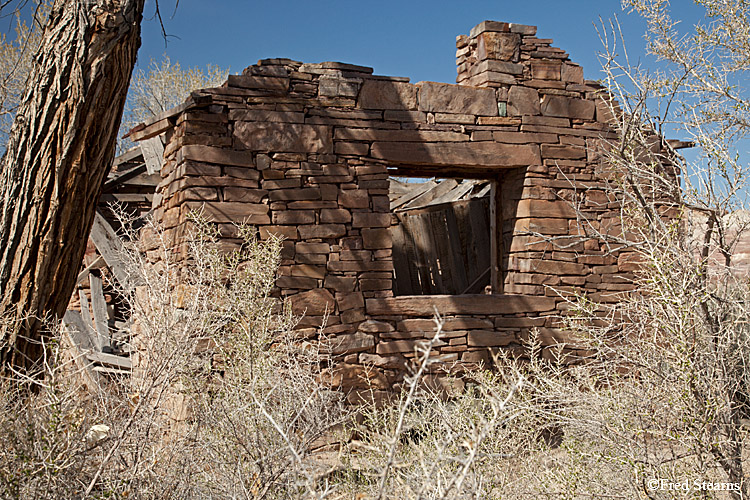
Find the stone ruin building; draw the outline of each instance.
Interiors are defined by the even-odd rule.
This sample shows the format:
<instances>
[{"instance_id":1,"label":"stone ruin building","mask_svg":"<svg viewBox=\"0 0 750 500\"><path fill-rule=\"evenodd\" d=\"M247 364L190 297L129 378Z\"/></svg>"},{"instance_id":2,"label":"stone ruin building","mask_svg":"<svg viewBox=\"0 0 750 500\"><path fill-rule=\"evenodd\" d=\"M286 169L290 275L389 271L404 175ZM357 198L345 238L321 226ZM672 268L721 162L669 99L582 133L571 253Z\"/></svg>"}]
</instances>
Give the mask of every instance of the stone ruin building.
<instances>
[{"instance_id":1,"label":"stone ruin building","mask_svg":"<svg viewBox=\"0 0 750 500\"><path fill-rule=\"evenodd\" d=\"M244 221L257 226L261 239L273 233L284 237L277 291L302 317L299 334L315 338L326 313L330 313L323 331L333 344L342 385L353 394L387 390L401 380L419 342L433 336L435 309L445 318L444 335L435 350L440 365L454 371L489 361L493 349L522 349L522 340L536 327L545 347L571 341L560 327L567 292L583 292L598 302L618 301L618 294L631 290L634 266L627 254L608 254L601 241L580 239L579 214L603 231L618 231L620 214L606 192L606 168L597 152L603 142L616 138L601 84L584 79L583 69L549 39L537 38L535 27L486 20L456 39L458 83L410 82L408 78L375 75L372 68L334 62L310 64L284 59L266 59L229 78L223 86L195 91L182 105L133 130L130 138L163 147L163 161L152 201L154 212L179 253L183 247L187 213L198 208L220 226L228 247L239 243L233 224ZM446 180L410 183L399 178L433 178Z\"/></svg>"}]
</instances>

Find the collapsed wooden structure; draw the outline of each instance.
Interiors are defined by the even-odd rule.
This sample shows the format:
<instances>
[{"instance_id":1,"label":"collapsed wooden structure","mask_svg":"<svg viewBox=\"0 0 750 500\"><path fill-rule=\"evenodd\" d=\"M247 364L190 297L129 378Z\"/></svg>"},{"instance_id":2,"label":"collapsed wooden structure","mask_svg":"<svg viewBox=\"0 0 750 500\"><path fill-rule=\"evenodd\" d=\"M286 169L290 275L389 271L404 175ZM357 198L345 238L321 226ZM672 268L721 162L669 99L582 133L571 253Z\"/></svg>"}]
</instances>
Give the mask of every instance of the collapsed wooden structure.
<instances>
[{"instance_id":1,"label":"collapsed wooden structure","mask_svg":"<svg viewBox=\"0 0 750 500\"><path fill-rule=\"evenodd\" d=\"M89 243L81 271L76 284L76 292L63 319L63 325L70 341L76 352L75 358L83 372L95 380L102 374L128 375L132 368L128 338L128 326L125 315L116 311L117 304L116 297L110 294L108 302L105 293L104 275L124 286L128 286L129 275L122 261L124 243L121 239L117 218L112 214L111 207L116 204L123 212L132 214L134 218L142 217L151 210L154 193L160 179L159 173L162 163L163 145L158 137L139 144L116 158L105 183L89 238Z\"/></svg>"}]
</instances>

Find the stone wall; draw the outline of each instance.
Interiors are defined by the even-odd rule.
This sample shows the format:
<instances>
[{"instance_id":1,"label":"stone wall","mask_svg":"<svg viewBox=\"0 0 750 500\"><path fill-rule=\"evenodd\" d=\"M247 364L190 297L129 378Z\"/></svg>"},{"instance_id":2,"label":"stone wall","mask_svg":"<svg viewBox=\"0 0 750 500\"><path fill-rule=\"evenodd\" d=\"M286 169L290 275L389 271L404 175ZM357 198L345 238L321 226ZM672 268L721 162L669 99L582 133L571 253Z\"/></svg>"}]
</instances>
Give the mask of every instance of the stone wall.
<instances>
[{"instance_id":1,"label":"stone wall","mask_svg":"<svg viewBox=\"0 0 750 500\"><path fill-rule=\"evenodd\" d=\"M155 214L167 229L177 252L183 251L187 212L200 208L221 227L227 246L239 244L232 223L242 221L257 225L262 239L273 233L283 237L283 259L277 283L279 297L289 300L295 312L304 314L299 334L314 338L326 313L331 313L323 332L331 339L342 366L351 368L340 378L345 387L392 387L402 376L418 341L428 335L434 305L447 319L446 337L435 352L448 364L471 365L487 359L491 348L518 347L531 328L539 327L546 345L569 340L557 326L565 308L560 294L583 291L598 301L615 301L620 292L630 290L633 266L627 255L607 255L599 240L581 240L580 216L602 231L618 231L619 211L605 190L606 168L597 152L602 142L615 137L599 83L584 80L582 70L548 40L535 38L535 27L485 21L457 40L458 85L428 82L410 84L406 78L375 76L370 68L339 63L306 64L285 59L264 59L219 87L197 91L182 106L131 132L136 140L166 133L165 162L155 201ZM495 251L500 280L491 296L392 297L393 263L388 192L390 175L482 178L496 181L492 218L499 229Z\"/></svg>"}]
</instances>

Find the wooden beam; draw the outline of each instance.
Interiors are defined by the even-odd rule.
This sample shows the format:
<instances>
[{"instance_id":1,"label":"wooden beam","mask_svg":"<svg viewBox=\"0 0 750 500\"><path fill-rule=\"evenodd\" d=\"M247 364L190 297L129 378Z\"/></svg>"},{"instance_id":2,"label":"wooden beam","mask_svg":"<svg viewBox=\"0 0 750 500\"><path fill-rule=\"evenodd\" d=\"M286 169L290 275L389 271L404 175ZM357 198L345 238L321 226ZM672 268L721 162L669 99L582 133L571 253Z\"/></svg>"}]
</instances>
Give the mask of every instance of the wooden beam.
<instances>
[{"instance_id":1,"label":"wooden beam","mask_svg":"<svg viewBox=\"0 0 750 500\"><path fill-rule=\"evenodd\" d=\"M415 208L421 208L431 203L435 199L453 190L458 186L458 182L454 179L445 179L412 200L398 208L399 211L409 210Z\"/></svg>"},{"instance_id":2,"label":"wooden beam","mask_svg":"<svg viewBox=\"0 0 750 500\"><path fill-rule=\"evenodd\" d=\"M137 145L126 152L119 156L114 159L113 164L113 168L126 163L133 161L138 158L142 156L141 146Z\"/></svg>"},{"instance_id":3,"label":"wooden beam","mask_svg":"<svg viewBox=\"0 0 750 500\"><path fill-rule=\"evenodd\" d=\"M130 169L123 172L118 175L112 177L106 181L103 187L103 192L105 193L109 192L113 189L131 179L141 174L146 173L146 167L145 163Z\"/></svg>"},{"instance_id":4,"label":"wooden beam","mask_svg":"<svg viewBox=\"0 0 750 500\"><path fill-rule=\"evenodd\" d=\"M99 269L105 267L106 263L102 256L98 256L93 262L82 271L79 274L77 279L76 286L82 285L88 278L89 273L94 269Z\"/></svg>"},{"instance_id":5,"label":"wooden beam","mask_svg":"<svg viewBox=\"0 0 750 500\"><path fill-rule=\"evenodd\" d=\"M500 179L492 180L491 186L490 199L490 250L491 288L493 294L503 294L503 289L504 281L502 269L503 257L503 234L502 192Z\"/></svg>"},{"instance_id":6,"label":"wooden beam","mask_svg":"<svg viewBox=\"0 0 750 500\"><path fill-rule=\"evenodd\" d=\"M110 346L110 336L108 322L108 318L106 301L103 293L102 278L96 274L92 273L89 276L92 306L97 335L97 343L98 351L102 351L106 347Z\"/></svg>"},{"instance_id":7,"label":"wooden beam","mask_svg":"<svg viewBox=\"0 0 750 500\"><path fill-rule=\"evenodd\" d=\"M394 210L398 208L435 187L438 184L433 180L429 180L420 184L414 184L413 188L390 203L390 209Z\"/></svg>"},{"instance_id":8,"label":"wooden beam","mask_svg":"<svg viewBox=\"0 0 750 500\"><path fill-rule=\"evenodd\" d=\"M132 370L132 360L128 357L111 354L97 352L88 354L87 358L91 361L112 367L114 367L125 370Z\"/></svg>"},{"instance_id":9,"label":"wooden beam","mask_svg":"<svg viewBox=\"0 0 750 500\"><path fill-rule=\"evenodd\" d=\"M67 310L63 318L63 329L67 334L74 348L79 352L74 357L74 361L79 368L82 375L93 390L99 387L100 375L93 371L91 363L84 357L94 351L94 337L93 330L86 323L77 311Z\"/></svg>"},{"instance_id":10,"label":"wooden beam","mask_svg":"<svg viewBox=\"0 0 750 500\"><path fill-rule=\"evenodd\" d=\"M83 353L93 352L95 348L96 335L91 326L84 320L79 312L71 310L67 310L63 318L63 324L75 346Z\"/></svg>"},{"instance_id":11,"label":"wooden beam","mask_svg":"<svg viewBox=\"0 0 750 500\"><path fill-rule=\"evenodd\" d=\"M147 172L150 174L159 173L161 170L163 162L164 146L160 137L161 136L154 136L141 142L141 148L146 165Z\"/></svg>"},{"instance_id":12,"label":"wooden beam","mask_svg":"<svg viewBox=\"0 0 750 500\"><path fill-rule=\"evenodd\" d=\"M90 236L100 254L104 259L119 283L128 290L133 284L122 258L125 251L124 245L114 230L97 209Z\"/></svg>"}]
</instances>

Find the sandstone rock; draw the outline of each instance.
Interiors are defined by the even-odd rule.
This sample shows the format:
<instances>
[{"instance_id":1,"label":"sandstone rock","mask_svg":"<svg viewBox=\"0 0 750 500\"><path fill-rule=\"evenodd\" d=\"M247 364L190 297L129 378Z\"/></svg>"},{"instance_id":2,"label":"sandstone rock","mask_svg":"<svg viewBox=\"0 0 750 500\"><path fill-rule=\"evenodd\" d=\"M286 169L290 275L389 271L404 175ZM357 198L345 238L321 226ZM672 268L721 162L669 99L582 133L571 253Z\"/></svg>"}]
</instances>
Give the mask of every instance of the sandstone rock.
<instances>
[{"instance_id":1,"label":"sandstone rock","mask_svg":"<svg viewBox=\"0 0 750 500\"><path fill-rule=\"evenodd\" d=\"M354 388L385 389L390 387L387 380L381 371L367 366L344 363L340 363L333 367L323 371L320 376L321 382L331 387L347 390Z\"/></svg>"},{"instance_id":2,"label":"sandstone rock","mask_svg":"<svg viewBox=\"0 0 750 500\"><path fill-rule=\"evenodd\" d=\"M336 293L336 300L340 311L346 311L351 309L358 308L363 309L365 304L363 296L361 292L350 292L346 293Z\"/></svg>"},{"instance_id":3,"label":"sandstone rock","mask_svg":"<svg viewBox=\"0 0 750 500\"><path fill-rule=\"evenodd\" d=\"M298 224L311 224L316 222L315 212L311 210L292 210L288 211L277 211L272 214L272 224L289 224L293 225Z\"/></svg>"},{"instance_id":4,"label":"sandstone rock","mask_svg":"<svg viewBox=\"0 0 750 500\"><path fill-rule=\"evenodd\" d=\"M365 79L359 92L358 107L364 109L405 110L417 110L417 87L411 84L398 82Z\"/></svg>"},{"instance_id":5,"label":"sandstone rock","mask_svg":"<svg viewBox=\"0 0 750 500\"><path fill-rule=\"evenodd\" d=\"M488 116L497 116L498 112L497 103L494 90L486 88L474 88L442 83L422 82L420 86L419 101L419 110L427 112L453 113Z\"/></svg>"},{"instance_id":6,"label":"sandstone rock","mask_svg":"<svg viewBox=\"0 0 750 500\"><path fill-rule=\"evenodd\" d=\"M267 190L253 189L238 187L226 187L223 189L224 197L224 201L231 202L236 202L259 203L263 198L267 196L268 192Z\"/></svg>"},{"instance_id":7,"label":"sandstone rock","mask_svg":"<svg viewBox=\"0 0 750 500\"><path fill-rule=\"evenodd\" d=\"M318 288L309 291L296 294L289 297L288 300L291 304L292 312L297 315L320 316L326 313L333 313L335 306L335 302L334 298L328 290L323 288Z\"/></svg>"},{"instance_id":8,"label":"sandstone rock","mask_svg":"<svg viewBox=\"0 0 750 500\"><path fill-rule=\"evenodd\" d=\"M197 162L201 162L236 166L251 167L255 167L252 154L247 152L208 146L196 145L185 145L178 151L177 164L185 160L193 160ZM206 166L202 172L195 169L202 166L199 164L194 163L184 166L183 175L221 175L218 171L211 170L210 172L205 170Z\"/></svg>"},{"instance_id":9,"label":"sandstone rock","mask_svg":"<svg viewBox=\"0 0 750 500\"><path fill-rule=\"evenodd\" d=\"M321 75L319 82L319 96L324 97L352 97L356 98L363 80L360 78L346 78L335 75Z\"/></svg>"},{"instance_id":10,"label":"sandstone rock","mask_svg":"<svg viewBox=\"0 0 750 500\"><path fill-rule=\"evenodd\" d=\"M325 279L324 286L337 292L350 292L354 291L357 279L354 277L343 277L339 276L327 275Z\"/></svg>"},{"instance_id":11,"label":"sandstone rock","mask_svg":"<svg viewBox=\"0 0 750 500\"><path fill-rule=\"evenodd\" d=\"M392 241L390 229L386 228L364 228L361 230L364 248L371 249L390 249L392 246Z\"/></svg>"},{"instance_id":12,"label":"sandstone rock","mask_svg":"<svg viewBox=\"0 0 750 500\"><path fill-rule=\"evenodd\" d=\"M553 95L545 95L541 104L541 111L544 116L562 117L585 120L593 120L595 109L595 102L587 100Z\"/></svg>"},{"instance_id":13,"label":"sandstone rock","mask_svg":"<svg viewBox=\"0 0 750 500\"><path fill-rule=\"evenodd\" d=\"M325 278L326 272L324 267L317 266L305 264L297 264L291 266L291 276L297 276L310 277L312 278L321 279Z\"/></svg>"},{"instance_id":14,"label":"sandstone rock","mask_svg":"<svg viewBox=\"0 0 750 500\"><path fill-rule=\"evenodd\" d=\"M369 208L369 196L367 191L363 190L341 190L338 196L338 203L345 208Z\"/></svg>"},{"instance_id":15,"label":"sandstone rock","mask_svg":"<svg viewBox=\"0 0 750 500\"><path fill-rule=\"evenodd\" d=\"M521 38L520 34L514 33L484 32L477 36L478 42L476 52L478 60L493 59L504 61L518 62L520 54L520 48Z\"/></svg>"},{"instance_id":16,"label":"sandstone rock","mask_svg":"<svg viewBox=\"0 0 750 500\"><path fill-rule=\"evenodd\" d=\"M385 369L390 369L404 371L406 370L408 365L406 360L404 358L397 356L381 356L377 354L363 353L359 357L359 362L365 365L369 364Z\"/></svg>"},{"instance_id":17,"label":"sandstone rock","mask_svg":"<svg viewBox=\"0 0 750 500\"><path fill-rule=\"evenodd\" d=\"M310 290L318 287L318 280L314 278L304 277L281 276L276 279L276 286L282 289L303 289Z\"/></svg>"},{"instance_id":18,"label":"sandstone rock","mask_svg":"<svg viewBox=\"0 0 750 500\"><path fill-rule=\"evenodd\" d=\"M580 66L568 63L563 63L561 69L561 77L562 81L566 82L579 84L583 84L584 82L583 68Z\"/></svg>"},{"instance_id":19,"label":"sandstone rock","mask_svg":"<svg viewBox=\"0 0 750 500\"><path fill-rule=\"evenodd\" d=\"M278 91L279 93L283 93L287 91L289 86L289 78L265 76L235 75L229 75L227 78L227 83L229 87L235 87L251 89L262 89Z\"/></svg>"},{"instance_id":20,"label":"sandstone rock","mask_svg":"<svg viewBox=\"0 0 750 500\"><path fill-rule=\"evenodd\" d=\"M298 230L301 239L305 240L319 238L337 238L346 235L346 226L339 224L319 224L317 225L309 225L299 226Z\"/></svg>"},{"instance_id":21,"label":"sandstone rock","mask_svg":"<svg viewBox=\"0 0 750 500\"><path fill-rule=\"evenodd\" d=\"M372 316L391 316L396 315L424 317L431 317L434 313L435 307L441 315L462 314L492 315L499 311L508 312L541 312L550 311L555 308L555 299L551 297L542 297L511 295L462 295L454 296L432 295L408 296L382 298L371 298L366 300L366 309L368 314Z\"/></svg>"},{"instance_id":22,"label":"sandstone rock","mask_svg":"<svg viewBox=\"0 0 750 500\"><path fill-rule=\"evenodd\" d=\"M586 157L586 148L564 145L542 144L541 147L541 152L542 158L573 159L582 159Z\"/></svg>"},{"instance_id":23,"label":"sandstone rock","mask_svg":"<svg viewBox=\"0 0 750 500\"><path fill-rule=\"evenodd\" d=\"M386 322L373 320L369 320L360 324L358 328L361 331L369 333L379 333L390 332L394 331L394 327L390 324Z\"/></svg>"},{"instance_id":24,"label":"sandstone rock","mask_svg":"<svg viewBox=\"0 0 750 500\"><path fill-rule=\"evenodd\" d=\"M182 207L183 213L190 211L196 211L201 212L209 221L219 223L239 222L246 221L251 224L269 224L271 219L267 216L269 209L268 205L262 204L234 202L203 202L191 201L183 204Z\"/></svg>"},{"instance_id":25,"label":"sandstone rock","mask_svg":"<svg viewBox=\"0 0 750 500\"><path fill-rule=\"evenodd\" d=\"M539 95L537 90L525 87L517 86L512 86L509 91L508 96L507 113L512 116L529 115L539 115L541 112Z\"/></svg>"},{"instance_id":26,"label":"sandstone rock","mask_svg":"<svg viewBox=\"0 0 750 500\"><path fill-rule=\"evenodd\" d=\"M520 218L575 218L575 211L572 205L565 200L558 200L554 201L525 199L519 201L516 210L515 217Z\"/></svg>"},{"instance_id":27,"label":"sandstone rock","mask_svg":"<svg viewBox=\"0 0 750 500\"><path fill-rule=\"evenodd\" d=\"M349 210L343 209L322 209L320 215L320 223L348 223L352 221L352 216Z\"/></svg>"},{"instance_id":28,"label":"sandstone rock","mask_svg":"<svg viewBox=\"0 0 750 500\"><path fill-rule=\"evenodd\" d=\"M341 335L328 339L332 355L350 354L367 350L375 346L374 337L360 332L351 334Z\"/></svg>"},{"instance_id":29,"label":"sandstone rock","mask_svg":"<svg viewBox=\"0 0 750 500\"><path fill-rule=\"evenodd\" d=\"M296 226L263 226L258 229L262 240L267 239L272 234L278 237L289 240L294 240L298 239L298 232Z\"/></svg>"},{"instance_id":30,"label":"sandstone rock","mask_svg":"<svg viewBox=\"0 0 750 500\"><path fill-rule=\"evenodd\" d=\"M465 143L409 143L387 142L374 142L371 149L371 156L397 163L417 165L422 164L455 167L459 166L472 167L515 167L541 164L541 159L538 146L526 144L502 144L487 142Z\"/></svg>"},{"instance_id":31,"label":"sandstone rock","mask_svg":"<svg viewBox=\"0 0 750 500\"><path fill-rule=\"evenodd\" d=\"M561 61L550 61L536 60L531 63L532 78L536 79L549 80L561 80Z\"/></svg>"},{"instance_id":32,"label":"sandstone rock","mask_svg":"<svg viewBox=\"0 0 750 500\"><path fill-rule=\"evenodd\" d=\"M315 153L329 153L333 151L332 133L330 127L321 125L293 124L261 122L235 122L234 137L237 145L243 148L255 151L277 151Z\"/></svg>"},{"instance_id":33,"label":"sandstone rock","mask_svg":"<svg viewBox=\"0 0 750 500\"><path fill-rule=\"evenodd\" d=\"M358 228L389 227L391 224L391 214L387 213L354 212L353 214L352 227Z\"/></svg>"},{"instance_id":34,"label":"sandstone rock","mask_svg":"<svg viewBox=\"0 0 750 500\"><path fill-rule=\"evenodd\" d=\"M469 346L490 347L504 346L516 341L517 340L515 335L504 332L480 330L473 330L468 332L467 340Z\"/></svg>"}]
</instances>

